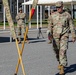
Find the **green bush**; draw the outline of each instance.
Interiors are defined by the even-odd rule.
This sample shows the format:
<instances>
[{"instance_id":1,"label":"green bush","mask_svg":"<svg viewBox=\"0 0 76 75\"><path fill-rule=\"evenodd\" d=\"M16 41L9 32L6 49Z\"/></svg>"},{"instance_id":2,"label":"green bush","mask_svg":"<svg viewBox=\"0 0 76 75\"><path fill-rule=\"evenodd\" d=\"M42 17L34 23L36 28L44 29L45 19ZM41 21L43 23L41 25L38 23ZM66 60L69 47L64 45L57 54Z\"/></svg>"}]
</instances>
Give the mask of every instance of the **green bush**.
<instances>
[{"instance_id":1,"label":"green bush","mask_svg":"<svg viewBox=\"0 0 76 75\"><path fill-rule=\"evenodd\" d=\"M72 20L74 21L74 25L76 26L76 19Z\"/></svg>"}]
</instances>

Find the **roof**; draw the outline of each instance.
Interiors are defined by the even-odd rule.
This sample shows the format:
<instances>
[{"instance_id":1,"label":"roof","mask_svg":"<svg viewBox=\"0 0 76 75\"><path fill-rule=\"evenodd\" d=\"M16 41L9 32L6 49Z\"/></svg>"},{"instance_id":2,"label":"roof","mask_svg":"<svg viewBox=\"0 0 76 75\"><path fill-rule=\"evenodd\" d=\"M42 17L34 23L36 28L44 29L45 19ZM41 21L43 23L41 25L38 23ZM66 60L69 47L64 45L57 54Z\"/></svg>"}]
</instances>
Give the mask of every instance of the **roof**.
<instances>
[{"instance_id":1,"label":"roof","mask_svg":"<svg viewBox=\"0 0 76 75\"><path fill-rule=\"evenodd\" d=\"M76 4L76 0L39 0L38 3L38 5L52 5L56 3L58 1L62 1L66 4L70 4L72 1L75 5ZM28 1L21 4L23 5L32 5L33 1L34 0L30 0Z\"/></svg>"}]
</instances>

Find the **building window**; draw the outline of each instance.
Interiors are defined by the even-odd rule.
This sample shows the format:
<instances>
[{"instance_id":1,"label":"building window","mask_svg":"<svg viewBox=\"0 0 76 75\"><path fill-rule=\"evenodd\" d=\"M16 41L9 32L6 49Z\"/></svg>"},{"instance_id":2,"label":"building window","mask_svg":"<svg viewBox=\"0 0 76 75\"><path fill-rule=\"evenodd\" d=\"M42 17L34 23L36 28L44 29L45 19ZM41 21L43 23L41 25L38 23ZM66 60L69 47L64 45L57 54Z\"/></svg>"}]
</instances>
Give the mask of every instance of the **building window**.
<instances>
[{"instance_id":1,"label":"building window","mask_svg":"<svg viewBox=\"0 0 76 75\"><path fill-rule=\"evenodd\" d=\"M0 4L0 12L2 12L2 4Z\"/></svg>"}]
</instances>

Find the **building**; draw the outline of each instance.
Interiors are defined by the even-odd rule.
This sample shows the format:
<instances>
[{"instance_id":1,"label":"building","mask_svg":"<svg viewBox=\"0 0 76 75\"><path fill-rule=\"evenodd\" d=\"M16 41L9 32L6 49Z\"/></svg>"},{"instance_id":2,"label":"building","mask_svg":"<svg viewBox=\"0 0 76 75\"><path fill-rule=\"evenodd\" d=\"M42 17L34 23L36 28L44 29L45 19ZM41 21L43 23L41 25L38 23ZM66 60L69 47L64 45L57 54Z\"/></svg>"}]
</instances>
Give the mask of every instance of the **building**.
<instances>
[{"instance_id":1,"label":"building","mask_svg":"<svg viewBox=\"0 0 76 75\"><path fill-rule=\"evenodd\" d=\"M10 9L14 23L16 21L15 18L15 17L18 12L19 7L21 7L24 9L24 7L22 7L22 5L23 2L28 1L30 0L8 0L10 8ZM3 22L5 17L5 19L6 19L5 16L5 15L4 11L5 12L2 2L2 0L0 0L0 22ZM26 12L27 15L26 17L28 20L29 10L29 6L26 6L26 11L25 10L22 11ZM35 15L33 18L35 19L37 17L36 14L37 16L36 12ZM40 14L40 10L39 9L39 13L38 14ZM40 9L40 6L38 8ZM5 22L6 21L8 20L5 20ZM45 14L41 14L43 15ZM44 6L43 7L44 9ZM42 8L42 10L43 10L43 9ZM43 17L44 17L45 16L43 16Z\"/></svg>"},{"instance_id":2,"label":"building","mask_svg":"<svg viewBox=\"0 0 76 75\"><path fill-rule=\"evenodd\" d=\"M9 1L10 9L14 23L16 21L15 18L15 17L18 12L18 8L22 6L22 3L26 1L30 1L28 0L7 0ZM0 0L0 22L3 22L5 17L4 8L2 2L2 0ZM68 5L70 6L66 6L68 7L70 11L72 11L73 12L70 12L74 14L72 15L74 19L75 18L76 20L76 5L73 5L72 10L71 10L71 5ZM46 10L45 12L45 6L42 6L42 19L46 19L46 12L45 14ZM24 10L24 12L26 12L27 15L26 17L28 20L29 14L29 9L30 11L29 6L26 6L26 11L25 11L25 8L23 7L22 7ZM39 16L41 12L40 11L40 6L38 6L39 11L38 12ZM33 18L35 20L37 16L36 17L37 13L36 12ZM40 19L40 16L37 17ZM5 21L7 21L6 18ZM31 6L30 5L30 7L31 7ZM48 17L48 16L47 15L47 17Z\"/></svg>"},{"instance_id":3,"label":"building","mask_svg":"<svg viewBox=\"0 0 76 75\"><path fill-rule=\"evenodd\" d=\"M21 5L25 0L8 0L10 6L10 11L11 11L12 17L15 22L15 17L18 12L18 8L21 7ZM3 19L5 14L4 14L4 8L2 3L2 0L0 0L0 22L3 22ZM27 0L26 1L27 1Z\"/></svg>"}]
</instances>

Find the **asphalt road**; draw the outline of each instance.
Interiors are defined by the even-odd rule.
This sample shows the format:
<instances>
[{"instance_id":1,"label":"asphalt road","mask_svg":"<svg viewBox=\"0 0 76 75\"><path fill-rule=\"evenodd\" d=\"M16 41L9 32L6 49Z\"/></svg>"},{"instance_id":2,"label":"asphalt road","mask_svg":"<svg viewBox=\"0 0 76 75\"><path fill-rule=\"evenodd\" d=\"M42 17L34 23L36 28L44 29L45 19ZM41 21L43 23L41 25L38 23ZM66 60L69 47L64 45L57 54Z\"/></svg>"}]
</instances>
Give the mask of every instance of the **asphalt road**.
<instances>
[{"instance_id":1,"label":"asphalt road","mask_svg":"<svg viewBox=\"0 0 76 75\"><path fill-rule=\"evenodd\" d=\"M30 44L27 44L26 42L22 57L23 62L25 70L26 75L60 75L58 74L59 72L58 68L57 70L58 62L56 60L55 55L52 48L52 44L47 44L48 41L47 38L46 30L42 30L42 31L44 38L44 40L41 36L40 39L37 39L37 35L38 31L34 30L36 31L29 31L28 35ZM10 41L10 37L9 33L2 33L4 34L0 34L0 75L14 75L17 62L18 58L18 54L15 42L14 41L12 42L8 42ZM64 75L76 75L76 41L75 43L71 42L71 37L70 35L69 44L69 49L67 51L68 65L65 69L65 73L67 73ZM22 70L21 65L20 65L18 73L18 75L23 75L22 72ZM21 43L19 46L21 47Z\"/></svg>"}]
</instances>

